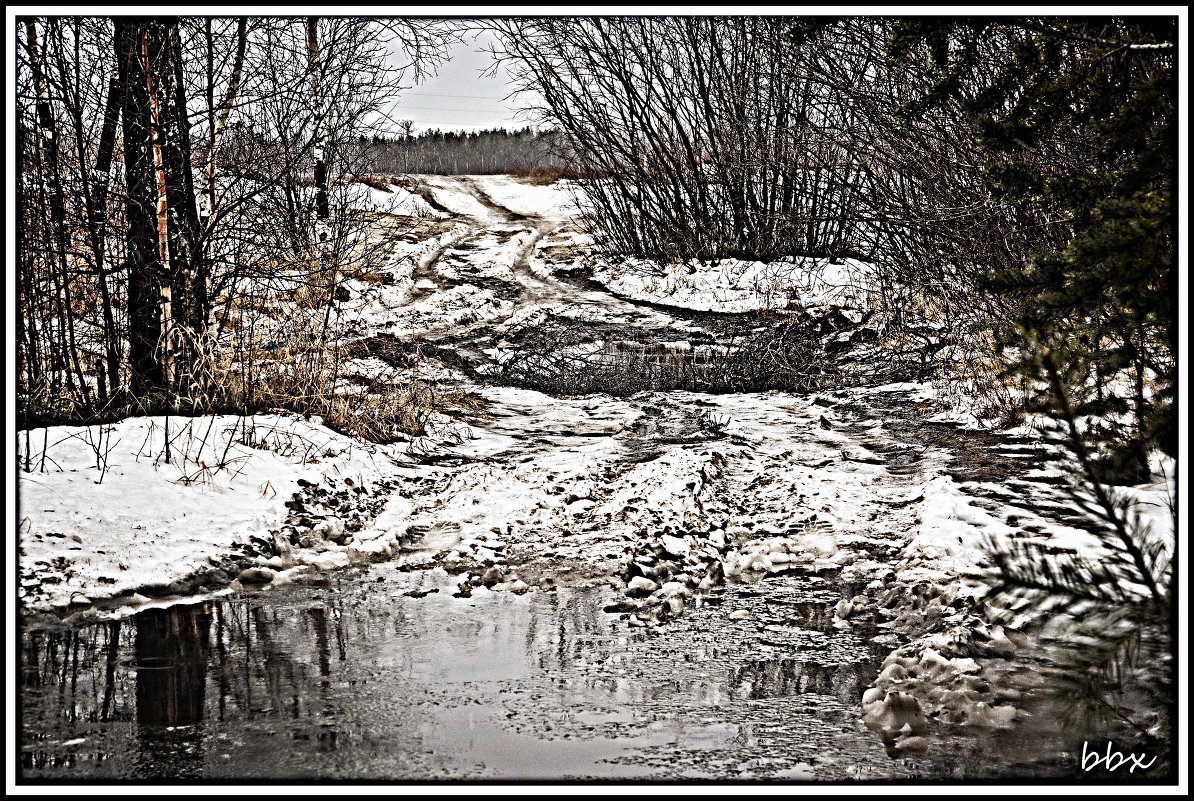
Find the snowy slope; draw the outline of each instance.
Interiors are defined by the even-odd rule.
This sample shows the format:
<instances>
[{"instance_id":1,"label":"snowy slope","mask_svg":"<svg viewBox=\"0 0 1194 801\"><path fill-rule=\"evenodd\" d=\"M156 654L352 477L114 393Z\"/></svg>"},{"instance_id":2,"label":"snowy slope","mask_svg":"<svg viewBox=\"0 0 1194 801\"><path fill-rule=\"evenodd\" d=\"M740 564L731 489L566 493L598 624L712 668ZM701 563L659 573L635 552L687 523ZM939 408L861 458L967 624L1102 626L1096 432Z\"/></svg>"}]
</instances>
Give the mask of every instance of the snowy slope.
<instances>
[{"instance_id":1,"label":"snowy slope","mask_svg":"<svg viewBox=\"0 0 1194 801\"><path fill-rule=\"evenodd\" d=\"M149 588L163 588L210 565L208 559L228 554L235 544L264 536L285 517L287 502L303 480L318 483L327 475L366 486L393 468L385 449L349 439L321 425L289 415L258 415L247 418L216 416L195 419L154 417L132 418L110 426L58 427L32 432L32 472L21 471L18 476L21 520L21 593L30 608L56 608ZM27 440L18 439L23 463Z\"/></svg>"}]
</instances>

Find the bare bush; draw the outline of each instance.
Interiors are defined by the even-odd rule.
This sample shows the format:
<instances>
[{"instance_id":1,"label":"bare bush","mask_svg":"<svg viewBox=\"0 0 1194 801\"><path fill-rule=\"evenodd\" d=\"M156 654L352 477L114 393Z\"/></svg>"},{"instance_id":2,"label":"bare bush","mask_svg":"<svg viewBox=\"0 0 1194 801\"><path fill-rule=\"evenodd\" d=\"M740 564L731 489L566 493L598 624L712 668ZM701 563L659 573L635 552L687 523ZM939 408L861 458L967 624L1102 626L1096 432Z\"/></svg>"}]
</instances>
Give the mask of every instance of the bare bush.
<instances>
[{"instance_id":1,"label":"bare bush","mask_svg":"<svg viewBox=\"0 0 1194 801\"><path fill-rule=\"evenodd\" d=\"M979 383L998 389L998 363L989 338L975 332L1005 313L1000 301L975 287L977 274L1023 269L1033 254L1064 239L1064 222L1035 207L991 203L983 175L983 157L958 103L946 102L912 117L905 109L932 89L937 79L924 46L897 57L886 46L899 21L868 18L637 18L523 19L494 22L504 45L503 55L521 85L543 96L542 117L565 133L587 180L581 184L589 213L583 221L606 252L644 256L663 263L730 256L769 260L787 254L860 259L874 266L873 301L893 350L887 360L930 378L946 374L956 345L981 351L981 358L965 360L967 381L981 365L992 370ZM979 43L971 82L989 80L1018 39L1010 29ZM1056 157L1068 161L1067 146L1059 144Z\"/></svg>"},{"instance_id":2,"label":"bare bush","mask_svg":"<svg viewBox=\"0 0 1194 801\"><path fill-rule=\"evenodd\" d=\"M496 373L502 382L559 395L581 395L601 393L624 397L641 391L677 389L710 392L737 392L776 389L805 390L837 381L838 371L826 353L822 338L807 316L760 316L744 326L723 332L717 343L640 341L622 339L611 328L586 320L548 313L506 331L505 338L514 343L500 358Z\"/></svg>"}]
</instances>

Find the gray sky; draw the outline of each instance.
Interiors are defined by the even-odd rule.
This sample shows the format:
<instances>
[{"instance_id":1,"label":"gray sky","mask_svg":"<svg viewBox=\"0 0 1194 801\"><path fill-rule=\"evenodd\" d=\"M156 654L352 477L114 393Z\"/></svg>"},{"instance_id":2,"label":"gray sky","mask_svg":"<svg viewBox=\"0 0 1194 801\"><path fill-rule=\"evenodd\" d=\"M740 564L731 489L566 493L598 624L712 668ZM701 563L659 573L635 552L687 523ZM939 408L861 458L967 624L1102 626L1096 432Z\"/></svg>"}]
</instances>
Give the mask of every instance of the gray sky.
<instances>
[{"instance_id":1,"label":"gray sky","mask_svg":"<svg viewBox=\"0 0 1194 801\"><path fill-rule=\"evenodd\" d=\"M474 37L469 35L464 43L453 48L448 61L441 65L437 75L402 92L390 115L397 120L408 119L413 121L415 133L434 127L444 130L474 130L497 127L522 127L532 122L526 114L518 116L517 111L527 105L518 98L506 99L512 90L507 73L501 69L495 77L482 77L481 73L493 66L493 58L483 50L494 41L492 34L483 33Z\"/></svg>"}]
</instances>

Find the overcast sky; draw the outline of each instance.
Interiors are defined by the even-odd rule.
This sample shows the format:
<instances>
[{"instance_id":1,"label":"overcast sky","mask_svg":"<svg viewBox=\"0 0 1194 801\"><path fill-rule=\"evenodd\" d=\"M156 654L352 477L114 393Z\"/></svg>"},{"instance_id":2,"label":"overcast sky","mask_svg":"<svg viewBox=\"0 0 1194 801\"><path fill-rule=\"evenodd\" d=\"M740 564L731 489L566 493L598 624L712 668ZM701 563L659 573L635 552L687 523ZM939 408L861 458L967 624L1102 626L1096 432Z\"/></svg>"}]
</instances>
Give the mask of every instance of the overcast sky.
<instances>
[{"instance_id":1,"label":"overcast sky","mask_svg":"<svg viewBox=\"0 0 1194 801\"><path fill-rule=\"evenodd\" d=\"M441 65L437 75L402 92L391 113L396 120L408 119L414 122L414 132L435 128L446 130L473 130L498 127L522 127L533 122L529 116L517 112L527 105L525 97L506 99L512 90L507 73L500 68L495 77L481 77L494 64L493 58L484 50L494 42L492 34L483 33L475 37L467 36L466 42L453 48L448 61Z\"/></svg>"}]
</instances>

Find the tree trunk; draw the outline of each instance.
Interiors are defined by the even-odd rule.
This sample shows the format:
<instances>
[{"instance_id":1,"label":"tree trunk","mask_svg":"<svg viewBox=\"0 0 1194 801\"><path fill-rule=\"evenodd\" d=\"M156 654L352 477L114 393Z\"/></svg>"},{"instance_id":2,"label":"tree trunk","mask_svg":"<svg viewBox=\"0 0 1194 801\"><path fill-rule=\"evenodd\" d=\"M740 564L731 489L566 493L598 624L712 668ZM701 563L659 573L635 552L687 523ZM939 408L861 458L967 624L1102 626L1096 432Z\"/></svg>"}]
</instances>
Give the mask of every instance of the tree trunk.
<instances>
[{"instance_id":1,"label":"tree trunk","mask_svg":"<svg viewBox=\"0 0 1194 801\"><path fill-rule=\"evenodd\" d=\"M157 84L162 73L163 53L162 23L151 19L140 42L140 57L143 63L147 99L155 206L154 212L157 250L161 274L159 284L161 335L158 352L162 367L165 385L170 388L174 381L175 343L176 337L173 310L173 274L170 257L168 195L163 156L163 134Z\"/></svg>"},{"instance_id":2,"label":"tree trunk","mask_svg":"<svg viewBox=\"0 0 1194 801\"><path fill-rule=\"evenodd\" d=\"M205 181L204 200L206 206L203 223L205 227L209 225L211 217L214 213L216 201L216 186L215 182L217 158L225 129L241 83L247 43L247 18L242 16L238 19L237 36L237 47L228 89L218 109L214 105L214 66L211 62L210 21L208 21L209 49L209 104L210 148L204 177Z\"/></svg>"},{"instance_id":3,"label":"tree trunk","mask_svg":"<svg viewBox=\"0 0 1194 801\"><path fill-rule=\"evenodd\" d=\"M113 389L119 386L120 357L116 327L107 280L105 239L107 226L107 195L109 176L115 148L116 132L124 90L119 69L114 69L110 77L97 154L89 183L85 182L88 231L95 260L96 277L101 296L106 332L105 352L108 383ZM77 127L82 134L81 120ZM78 149L82 160L83 147Z\"/></svg>"},{"instance_id":4,"label":"tree trunk","mask_svg":"<svg viewBox=\"0 0 1194 801\"><path fill-rule=\"evenodd\" d=\"M324 145L321 130L323 119L323 102L318 57L317 17L309 17L307 24L308 54L308 68L312 85L312 102L314 111L313 146L315 160L314 181L316 189L318 238L321 244L326 241L328 234L326 227L330 212L327 188L327 172Z\"/></svg>"},{"instance_id":5,"label":"tree trunk","mask_svg":"<svg viewBox=\"0 0 1194 801\"><path fill-rule=\"evenodd\" d=\"M155 178L148 80L141 50L147 38L148 22L134 18L116 17L115 22L115 43L121 82L125 89L122 109L125 176L127 193L126 212L128 220L128 288L127 292L129 339L130 389L136 398L165 386L165 374L155 354L162 332L160 296L163 267L161 262L155 215L158 196Z\"/></svg>"},{"instance_id":6,"label":"tree trunk","mask_svg":"<svg viewBox=\"0 0 1194 801\"><path fill-rule=\"evenodd\" d=\"M77 376L79 398L86 401L87 391L78 360L75 342L67 252L69 247L65 216L65 205L60 178L59 147L52 111L50 107L48 86L43 72L35 19L26 23L27 42L36 95L36 108L40 130L39 146L45 161L38 160L47 190L51 219L51 249L60 272L60 321L65 324L61 328L62 371L69 389L74 395Z\"/></svg>"},{"instance_id":7,"label":"tree trunk","mask_svg":"<svg viewBox=\"0 0 1194 801\"><path fill-rule=\"evenodd\" d=\"M181 44L177 18L151 26L151 39L156 33L160 64L154 75L157 93L150 103L157 111L157 136L160 143L160 180L165 196L165 233L169 262L172 292L170 296L178 386L186 394L192 394L204 384L205 364L209 350L206 344L207 294L208 273L199 249L200 236L191 158L190 129L185 96Z\"/></svg>"}]
</instances>

